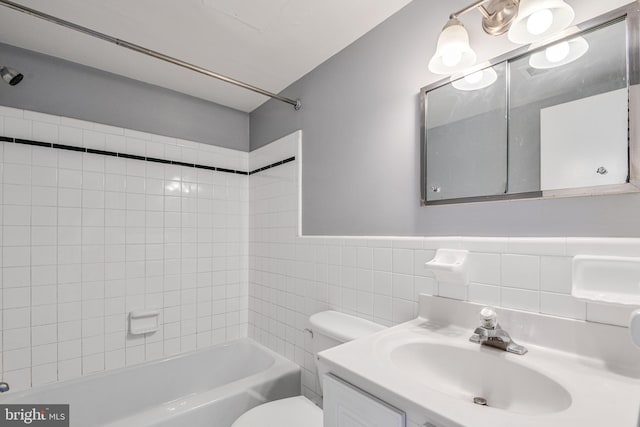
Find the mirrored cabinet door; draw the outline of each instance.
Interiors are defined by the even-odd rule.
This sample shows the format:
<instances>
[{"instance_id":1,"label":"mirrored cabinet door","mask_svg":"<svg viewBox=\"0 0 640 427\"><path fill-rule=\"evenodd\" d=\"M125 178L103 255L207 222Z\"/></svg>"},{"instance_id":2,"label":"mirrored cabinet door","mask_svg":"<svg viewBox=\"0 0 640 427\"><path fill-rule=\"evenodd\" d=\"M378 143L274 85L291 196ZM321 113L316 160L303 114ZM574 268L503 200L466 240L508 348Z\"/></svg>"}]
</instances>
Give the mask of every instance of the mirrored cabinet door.
<instances>
[{"instance_id":1,"label":"mirrored cabinet door","mask_svg":"<svg viewBox=\"0 0 640 427\"><path fill-rule=\"evenodd\" d=\"M540 190L545 191L627 183L628 177L628 107L626 26L623 20L614 23L563 41L510 62L508 193L518 193Z\"/></svg>"},{"instance_id":2,"label":"mirrored cabinet door","mask_svg":"<svg viewBox=\"0 0 640 427\"><path fill-rule=\"evenodd\" d=\"M431 201L497 195L504 194L507 189L507 136L506 103L506 64L502 63L477 72L431 91L426 95L426 170L427 200Z\"/></svg>"}]
</instances>

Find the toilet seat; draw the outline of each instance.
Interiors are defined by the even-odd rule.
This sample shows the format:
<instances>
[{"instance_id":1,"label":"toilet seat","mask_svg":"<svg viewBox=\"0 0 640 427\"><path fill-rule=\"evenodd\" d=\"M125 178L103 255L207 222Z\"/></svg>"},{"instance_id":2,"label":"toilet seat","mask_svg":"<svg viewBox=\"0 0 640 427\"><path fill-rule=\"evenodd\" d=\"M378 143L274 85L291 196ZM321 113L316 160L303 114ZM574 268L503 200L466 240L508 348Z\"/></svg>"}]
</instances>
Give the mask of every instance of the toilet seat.
<instances>
[{"instance_id":1,"label":"toilet seat","mask_svg":"<svg viewBox=\"0 0 640 427\"><path fill-rule=\"evenodd\" d=\"M232 427L323 427L323 414L321 409L303 395L294 397L278 400L266 403L258 406L248 411L238 418L232 425Z\"/></svg>"}]
</instances>

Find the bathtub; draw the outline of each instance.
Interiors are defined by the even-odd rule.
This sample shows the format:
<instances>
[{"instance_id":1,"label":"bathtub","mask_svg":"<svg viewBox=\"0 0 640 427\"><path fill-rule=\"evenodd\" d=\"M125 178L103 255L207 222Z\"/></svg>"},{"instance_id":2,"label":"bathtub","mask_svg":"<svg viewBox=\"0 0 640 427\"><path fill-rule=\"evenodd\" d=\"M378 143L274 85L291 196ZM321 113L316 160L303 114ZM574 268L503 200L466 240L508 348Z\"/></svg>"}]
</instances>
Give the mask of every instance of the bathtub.
<instances>
[{"instance_id":1,"label":"bathtub","mask_svg":"<svg viewBox=\"0 0 640 427\"><path fill-rule=\"evenodd\" d=\"M0 398L0 404L22 403L29 404L44 404L69 403L70 425L74 427L91 427L95 426L112 427L228 427L245 411L264 402L298 395L300 391L300 367L250 339L244 338L191 353L37 388L23 392L10 392Z\"/></svg>"}]
</instances>

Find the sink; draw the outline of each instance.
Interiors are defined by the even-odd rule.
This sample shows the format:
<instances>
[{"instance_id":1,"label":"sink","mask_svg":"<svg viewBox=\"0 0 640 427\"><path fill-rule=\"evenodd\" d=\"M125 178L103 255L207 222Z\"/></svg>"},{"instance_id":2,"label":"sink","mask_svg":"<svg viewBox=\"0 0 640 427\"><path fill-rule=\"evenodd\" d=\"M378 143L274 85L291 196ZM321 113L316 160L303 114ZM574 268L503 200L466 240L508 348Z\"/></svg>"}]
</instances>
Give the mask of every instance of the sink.
<instances>
[{"instance_id":1,"label":"sink","mask_svg":"<svg viewBox=\"0 0 640 427\"><path fill-rule=\"evenodd\" d=\"M571 405L572 399L567 390L549 377L533 369L521 365L512 360L521 356L514 355L494 349L477 346L470 348L439 344L434 342L420 341L403 343L391 350L389 354L392 366L398 374L409 377L414 381L422 382L425 386L474 405L474 398L484 398L488 406L519 414L535 415L563 411Z\"/></svg>"},{"instance_id":2,"label":"sink","mask_svg":"<svg viewBox=\"0 0 640 427\"><path fill-rule=\"evenodd\" d=\"M517 342L529 349L525 355L519 355L468 341L479 324L486 320L477 318L483 307L472 303L425 295L420 295L420 316L407 322L318 353L318 361L321 372L328 372L405 412L410 425L434 425L440 427L482 426L505 427L640 426L640 350L634 347L628 335L628 329L590 322L579 321L501 308L499 314L503 324Z\"/></svg>"}]
</instances>

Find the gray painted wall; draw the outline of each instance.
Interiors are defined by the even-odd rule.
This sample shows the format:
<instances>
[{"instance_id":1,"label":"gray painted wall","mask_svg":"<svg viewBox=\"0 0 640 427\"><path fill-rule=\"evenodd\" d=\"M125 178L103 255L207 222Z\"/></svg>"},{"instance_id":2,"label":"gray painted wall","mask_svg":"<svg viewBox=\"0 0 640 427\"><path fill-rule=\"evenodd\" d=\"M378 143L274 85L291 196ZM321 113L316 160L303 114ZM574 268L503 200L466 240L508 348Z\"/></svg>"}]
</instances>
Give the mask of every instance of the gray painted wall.
<instances>
[{"instance_id":1,"label":"gray painted wall","mask_svg":"<svg viewBox=\"0 0 640 427\"><path fill-rule=\"evenodd\" d=\"M303 233L311 235L465 235L488 236L640 236L640 194L556 199L509 201L426 207L420 207L420 151L418 90L436 78L427 72L427 62L434 49L438 34L449 13L466 5L469 1L432 2L417 0L283 91L284 95L303 100L303 111L297 112L280 103L269 101L251 114L251 150L258 148L297 129L303 129L302 184ZM464 17L479 58L489 58L514 48L503 38L488 38L478 33L479 21L477 16ZM603 5L599 2L586 0L581 3L592 9ZM578 17L585 17L579 1L573 1ZM429 26L428 21L442 23Z\"/></svg>"},{"instance_id":2,"label":"gray painted wall","mask_svg":"<svg viewBox=\"0 0 640 427\"><path fill-rule=\"evenodd\" d=\"M245 151L249 150L249 114L180 93L60 59L0 43L0 64L11 66L26 75L24 81L13 88L5 84L0 84L0 105L69 117L199 142Z\"/></svg>"}]
</instances>

